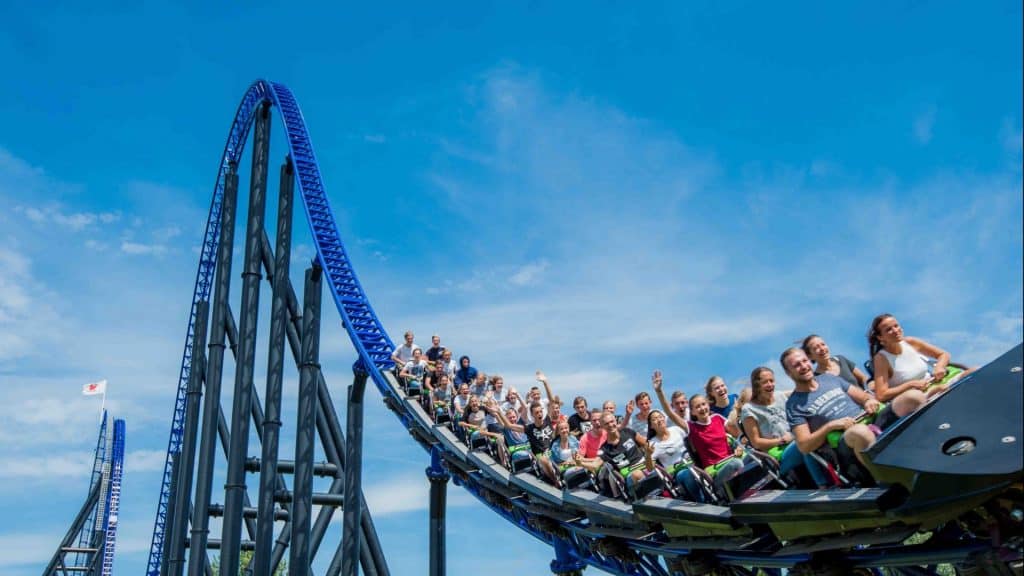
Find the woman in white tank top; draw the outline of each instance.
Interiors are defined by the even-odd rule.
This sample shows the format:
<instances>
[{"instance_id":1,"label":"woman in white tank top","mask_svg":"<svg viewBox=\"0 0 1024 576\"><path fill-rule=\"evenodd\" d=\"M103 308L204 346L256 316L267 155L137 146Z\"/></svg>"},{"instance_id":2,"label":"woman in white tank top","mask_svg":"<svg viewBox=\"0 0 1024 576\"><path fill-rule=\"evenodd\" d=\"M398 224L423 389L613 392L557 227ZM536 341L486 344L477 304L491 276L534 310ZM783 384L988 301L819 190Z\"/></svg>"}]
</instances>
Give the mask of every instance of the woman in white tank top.
<instances>
[{"instance_id":1,"label":"woman in white tank top","mask_svg":"<svg viewBox=\"0 0 1024 576\"><path fill-rule=\"evenodd\" d=\"M919 338L906 337L897 319L890 314L881 314L873 320L868 338L874 369L875 394L877 399L882 402L894 401L893 409L897 416L905 416L899 408L900 402L895 402L903 393L911 391L923 391L934 381L940 381L945 377L950 360L949 353ZM949 384L939 387L935 387L928 391L929 396L942 392ZM927 358L934 358L936 361L930 374Z\"/></svg>"}]
</instances>

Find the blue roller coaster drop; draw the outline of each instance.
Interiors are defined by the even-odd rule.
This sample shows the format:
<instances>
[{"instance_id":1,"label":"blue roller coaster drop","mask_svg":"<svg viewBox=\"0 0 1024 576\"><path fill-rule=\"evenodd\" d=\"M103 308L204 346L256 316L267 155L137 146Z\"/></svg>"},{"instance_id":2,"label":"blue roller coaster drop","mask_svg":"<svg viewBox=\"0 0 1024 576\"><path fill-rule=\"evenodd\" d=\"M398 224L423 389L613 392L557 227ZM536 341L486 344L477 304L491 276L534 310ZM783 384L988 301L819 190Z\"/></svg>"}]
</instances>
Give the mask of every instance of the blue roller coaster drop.
<instances>
[{"instance_id":1,"label":"blue roller coaster drop","mask_svg":"<svg viewBox=\"0 0 1024 576\"><path fill-rule=\"evenodd\" d=\"M394 347L357 278L338 233L303 117L291 92L281 84L258 80L248 89L234 118L218 171L196 279L148 565L149 576L209 573L209 550L220 550L221 573L237 573L241 550L254 550L252 570L257 576L272 574L287 554L291 573L309 574L335 508L343 509L343 533L326 573L389 573L361 492L362 405L366 380L372 380L385 403L429 455L431 574L444 574L444 496L448 479L470 492L501 518L552 547L554 574L580 574L589 564L614 574L629 575L791 573L935 573L940 562L964 573L1006 574L1019 569L1022 546L1022 403L1021 344L960 382L945 395L887 430L868 453L880 487L822 490L758 490L745 492L726 504L701 504L655 495L629 502L584 489L556 489L528 471L510 471L489 451L469 446L396 379L390 357ZM320 291L324 280L358 356L348 394L346 429L342 431L319 366ZM239 168L250 131L254 142L238 322L228 302ZM293 195L296 186L317 251L316 261L306 272L302 304L288 278ZM289 152L281 169L276 240L273 246L264 224L271 109L279 111ZM299 378L294 461L277 456L285 343L289 346ZM262 405L252 380L260 278L265 274L273 287L266 391ZM225 351L236 359L232 413L222 410L220 396ZM223 448L227 480L223 506L211 501L218 440ZM255 458L247 454L251 424L255 426L262 454ZM256 502L251 504L245 473L260 473ZM209 538L211 516L224 517L221 538ZM313 492L314 475L331 482L328 491ZM328 461L314 465L313 456L317 438ZM985 396L1001 401L981 406ZM914 535L924 542L904 545Z\"/></svg>"}]
</instances>

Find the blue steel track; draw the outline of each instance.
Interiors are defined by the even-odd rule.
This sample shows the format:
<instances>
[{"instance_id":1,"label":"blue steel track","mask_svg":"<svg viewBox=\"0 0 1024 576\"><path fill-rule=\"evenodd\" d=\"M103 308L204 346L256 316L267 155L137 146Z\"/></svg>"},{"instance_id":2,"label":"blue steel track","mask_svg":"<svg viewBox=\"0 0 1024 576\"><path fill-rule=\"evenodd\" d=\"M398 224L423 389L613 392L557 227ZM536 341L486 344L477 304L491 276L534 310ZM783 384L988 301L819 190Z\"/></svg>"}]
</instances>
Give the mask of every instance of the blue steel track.
<instances>
[{"instance_id":1,"label":"blue steel track","mask_svg":"<svg viewBox=\"0 0 1024 576\"><path fill-rule=\"evenodd\" d=\"M457 446L417 410L417 402L408 400L391 375L393 343L376 315L355 274L336 227L303 116L290 90L282 84L261 80L250 86L237 109L219 166L197 272L158 507L156 515L147 570L148 576L159 576L168 511L173 455L181 449L185 416L186 390L192 365L197 304L209 300L219 237L225 178L232 164L238 165L256 113L265 103L279 110L305 212L329 289L345 328L359 357L353 369L368 372L390 409L424 448L438 451L453 470L454 482L466 489L502 518L554 548L559 560L552 563L552 571L568 573L586 563L616 575L669 575L663 556L683 556L689 551L673 546L664 534L621 531L605 533L587 521L587 505L563 503L563 514L554 516L543 507L530 505L524 493L487 466L479 466L465 448ZM708 552L736 574L752 573L743 566L786 567L811 558L808 554L783 556L737 550ZM851 565L876 566L883 555L892 560L899 551L891 548L846 556ZM904 564L932 564L917 557L906 557Z\"/></svg>"}]
</instances>

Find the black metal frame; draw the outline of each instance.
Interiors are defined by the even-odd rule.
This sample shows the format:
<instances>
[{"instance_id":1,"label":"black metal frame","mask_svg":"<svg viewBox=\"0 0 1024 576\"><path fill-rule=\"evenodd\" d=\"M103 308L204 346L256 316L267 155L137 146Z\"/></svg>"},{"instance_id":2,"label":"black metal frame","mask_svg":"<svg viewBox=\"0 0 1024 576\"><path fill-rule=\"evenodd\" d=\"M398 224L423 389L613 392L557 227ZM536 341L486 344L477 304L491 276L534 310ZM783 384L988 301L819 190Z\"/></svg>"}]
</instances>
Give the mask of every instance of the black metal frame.
<instances>
[{"instance_id":1,"label":"black metal frame","mask_svg":"<svg viewBox=\"0 0 1024 576\"><path fill-rule=\"evenodd\" d=\"M238 197L238 165L230 163L225 180L212 304L201 302L197 309L193 366L189 379L181 450L174 455L162 573L175 576L204 576L210 572L209 550L219 550L221 573L237 573L242 550L255 550L250 569L255 576L268 576L278 569L287 550L290 574L309 574L336 508L344 508L344 534L326 574L355 574L359 565L367 576L390 574L360 487L362 448L362 400L367 374L358 371L349 395L348 426L350 440L346 442L319 364L322 271L317 261L306 271L302 313L289 277L295 170L290 156L281 167L276 242L273 251L264 224L271 107L265 104L256 114L240 306L237 326L229 302L233 245ZM279 431L282 425L282 387L287 342L300 375L294 461L279 459ZM260 283L264 273L273 287L265 405L261 405L254 381ZM220 401L226 348L230 348L236 362L232 412L226 417ZM218 438L227 459L224 505L213 503L213 481L218 461L215 452ZM254 505L250 504L245 474L259 471ZM252 423L260 442L260 459L247 455ZM314 475L334 478L325 493L314 493ZM210 517L223 517L221 538L210 538ZM314 463L317 439L328 462ZM293 475L292 491L287 490L286 474ZM284 522L275 540L275 522ZM322 507L314 520L313 505ZM208 355L203 352L209 330Z\"/></svg>"}]
</instances>

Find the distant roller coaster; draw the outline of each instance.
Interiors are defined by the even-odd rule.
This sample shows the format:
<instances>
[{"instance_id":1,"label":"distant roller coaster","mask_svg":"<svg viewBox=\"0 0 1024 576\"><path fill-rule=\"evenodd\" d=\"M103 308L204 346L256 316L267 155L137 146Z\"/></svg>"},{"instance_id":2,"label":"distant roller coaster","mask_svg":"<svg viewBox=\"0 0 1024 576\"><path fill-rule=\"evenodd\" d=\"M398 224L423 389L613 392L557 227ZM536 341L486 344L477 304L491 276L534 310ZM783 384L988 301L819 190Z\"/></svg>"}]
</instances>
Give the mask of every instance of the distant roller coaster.
<instances>
[{"instance_id":1,"label":"distant roller coaster","mask_svg":"<svg viewBox=\"0 0 1024 576\"><path fill-rule=\"evenodd\" d=\"M44 571L43 576L67 576L71 575L94 576L110 576L113 570L124 459L125 437L125 420L115 418L112 431L108 429L107 414L104 410L94 455L94 462L87 497L81 508Z\"/></svg>"},{"instance_id":2,"label":"distant roller coaster","mask_svg":"<svg viewBox=\"0 0 1024 576\"><path fill-rule=\"evenodd\" d=\"M396 380L390 355L394 347L357 279L337 230L302 115L290 91L280 84L259 80L248 89L237 111L220 164L199 263L147 573L200 576L210 570L209 550L220 550L221 574L237 574L241 549L254 549L253 574L271 575L288 553L291 573L308 574L337 506L343 509L343 532L326 574L355 574L359 563L366 575L389 573L361 492L362 405L368 377L416 441L431 453L430 574L444 573L444 502L446 481L452 478L502 518L554 548L553 573L578 575L588 564L618 575L648 575L776 572L784 568L794 573L844 573L854 570L900 574L935 573L939 563L954 564L958 570L1005 574L1020 564L1023 459L1021 453L1022 345L957 384L938 400L889 429L868 452L881 487L820 490L762 490L740 495L727 504L699 504L656 495L630 503L583 489L556 489L528 472L512 472L485 450L472 448L422 406L420 399ZM346 430L343 434L319 365L320 292L324 279L358 356L348 394ZM239 165L250 130L254 136L238 323L229 304ZM293 191L297 186L317 251L316 261L306 272L302 307L289 280ZM289 153L281 169L276 238L273 247L264 223L271 109L279 110ZM294 461L278 458L284 348L288 343L299 377ZM272 287L266 393L261 407L253 382L260 279L265 273ZM232 412L224 415L220 402L226 348L235 356ZM225 451L225 504L212 502L218 438ZM256 425L261 457L249 457L250 423ZM260 472L253 504L245 482L246 472ZM224 517L220 539L209 537L212 516ZM331 484L326 491L314 492L314 475ZM313 463L317 437L327 462ZM922 544L903 545L918 532L929 536ZM291 473L294 486L288 490L283 475ZM999 399L998 405L984 404L984 396ZM313 523L313 505L321 508Z\"/></svg>"}]
</instances>

